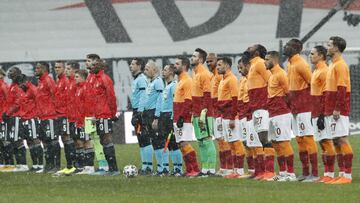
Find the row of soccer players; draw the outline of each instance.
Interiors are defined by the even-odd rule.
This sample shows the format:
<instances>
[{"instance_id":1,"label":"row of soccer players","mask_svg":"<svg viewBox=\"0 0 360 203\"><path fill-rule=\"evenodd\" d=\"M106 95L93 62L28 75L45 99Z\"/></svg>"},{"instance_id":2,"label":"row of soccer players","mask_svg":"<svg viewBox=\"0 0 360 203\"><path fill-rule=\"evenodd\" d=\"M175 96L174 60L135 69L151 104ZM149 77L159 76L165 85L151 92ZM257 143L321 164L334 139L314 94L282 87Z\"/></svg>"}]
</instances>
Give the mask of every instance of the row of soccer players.
<instances>
[{"instance_id":1,"label":"row of soccer players","mask_svg":"<svg viewBox=\"0 0 360 203\"><path fill-rule=\"evenodd\" d=\"M138 58L132 59L131 70L134 77L132 101L133 111L132 123L138 135L142 163L141 174L147 174L153 172L152 155L155 149L158 174L169 173L169 154L165 148L169 148L174 165L174 175L181 175L182 157L185 164L186 176L215 176L216 150L212 137L216 137L219 149L220 169L217 173L229 178L244 178L250 176L244 172L244 160L246 160L251 177L260 180L323 182L335 184L351 183L352 157L352 150L347 137L349 133L350 85L349 68L341 56L346 47L346 41L339 37L330 37L327 48L318 45L311 50L310 59L314 67L313 74L306 60L301 57L302 42L296 39L290 40L284 48L284 54L288 57L287 72L279 65L281 60L278 52L274 51L267 52L264 46L258 44L248 48L243 54L238 64L239 71L242 75L240 83L231 71L232 61L228 57L217 58L215 53L208 54L200 48L195 50L190 60L182 56L177 57L175 64L165 66L163 72L164 83L159 75L159 71L154 62L148 61L142 74L143 61ZM296 137L303 174L296 178L294 171L294 153L290 143L292 132ZM320 178L318 172L317 147L315 141L319 141L322 151L322 158L325 170L324 176ZM196 153L190 143L194 131L197 140L201 165L201 171L198 165ZM337 159L339 168L339 177L334 177L335 155ZM275 154L279 167L279 174L275 175L274 166ZM331 56L331 66L326 65L326 56ZM192 79L188 72L192 64ZM166 140L170 136L170 143L168 147ZM206 61L208 69L203 65ZM176 73L177 81L173 78Z\"/></svg>"},{"instance_id":2,"label":"row of soccer players","mask_svg":"<svg viewBox=\"0 0 360 203\"><path fill-rule=\"evenodd\" d=\"M104 73L105 64L97 54L88 54L86 60L87 70L80 70L78 62L70 62L66 63L59 61L55 63L54 69L56 73L55 81L49 74L49 63L42 62L36 63L35 75L38 79L37 87L24 75L19 67L11 67L7 77L13 81L9 87L4 81L5 72L1 71L0 85L1 89L0 95L1 99L0 110L2 115L1 122L1 164L0 171L29 171L26 161L26 151L23 140L27 141L32 161L32 166L31 170L39 173L44 172L69 175L73 173L103 175L119 175L116 161L114 145L112 141L112 122L115 117L117 106L112 80ZM63 140L66 163L66 167L60 171L60 152L59 137ZM94 161L95 156L99 163L99 171L95 172ZM45 167L43 167L43 160L45 156ZM14 164L14 157L16 161L16 168Z\"/></svg>"}]
</instances>

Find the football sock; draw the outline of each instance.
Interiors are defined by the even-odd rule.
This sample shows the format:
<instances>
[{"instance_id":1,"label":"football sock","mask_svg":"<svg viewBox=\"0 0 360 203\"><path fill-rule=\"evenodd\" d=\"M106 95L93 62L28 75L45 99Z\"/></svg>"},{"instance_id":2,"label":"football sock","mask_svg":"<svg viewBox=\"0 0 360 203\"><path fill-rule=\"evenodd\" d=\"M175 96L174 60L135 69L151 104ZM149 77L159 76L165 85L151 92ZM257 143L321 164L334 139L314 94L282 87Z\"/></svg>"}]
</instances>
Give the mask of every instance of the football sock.
<instances>
[{"instance_id":1,"label":"football sock","mask_svg":"<svg viewBox=\"0 0 360 203\"><path fill-rule=\"evenodd\" d=\"M264 148L265 158L265 170L266 172L270 172L274 173L274 166L275 152L274 148L270 147L266 147Z\"/></svg>"},{"instance_id":2,"label":"football sock","mask_svg":"<svg viewBox=\"0 0 360 203\"><path fill-rule=\"evenodd\" d=\"M109 166L109 170L110 172L114 171L118 171L117 162L115 154L115 150L113 142L103 146L103 150L105 155L105 157L107 161Z\"/></svg>"},{"instance_id":3,"label":"football sock","mask_svg":"<svg viewBox=\"0 0 360 203\"><path fill-rule=\"evenodd\" d=\"M341 146L337 145L335 145L336 155L336 159L338 164L339 172L340 173L344 173L345 169L344 159L343 157L343 153L341 149Z\"/></svg>"},{"instance_id":4,"label":"football sock","mask_svg":"<svg viewBox=\"0 0 360 203\"><path fill-rule=\"evenodd\" d=\"M141 169L144 170L146 169L147 163L145 160L145 153L144 155L145 148L144 147L140 147L140 154L141 162L142 164Z\"/></svg>"},{"instance_id":5,"label":"football sock","mask_svg":"<svg viewBox=\"0 0 360 203\"><path fill-rule=\"evenodd\" d=\"M218 139L220 140L217 140L219 152L219 157L220 167L221 169L225 169L226 167L226 163L224 142L222 139Z\"/></svg>"},{"instance_id":6,"label":"football sock","mask_svg":"<svg viewBox=\"0 0 360 203\"><path fill-rule=\"evenodd\" d=\"M17 147L14 149L14 153L16 161L16 164L19 165L24 165L28 164L26 162L26 149L24 145L22 143L21 145Z\"/></svg>"},{"instance_id":7,"label":"football sock","mask_svg":"<svg viewBox=\"0 0 360 203\"><path fill-rule=\"evenodd\" d=\"M253 151L252 149L247 147L246 150L246 159L248 167L248 170L254 170L254 162Z\"/></svg>"},{"instance_id":8,"label":"football sock","mask_svg":"<svg viewBox=\"0 0 360 203\"><path fill-rule=\"evenodd\" d=\"M257 168L255 168L255 173L258 175L264 172L265 172L265 162L264 157L265 159L265 154L263 148L264 147L257 147L255 148L256 154L256 158Z\"/></svg>"},{"instance_id":9,"label":"football sock","mask_svg":"<svg viewBox=\"0 0 360 203\"><path fill-rule=\"evenodd\" d=\"M318 176L318 165L317 150L317 146L316 144L313 136L304 136L304 140L306 144L308 150L311 166L311 172L313 176Z\"/></svg>"},{"instance_id":10,"label":"football sock","mask_svg":"<svg viewBox=\"0 0 360 203\"><path fill-rule=\"evenodd\" d=\"M300 137L298 136L297 135L296 140L298 144L298 147L300 160L302 164L302 175L304 176L308 176L310 175L309 168L309 155L307 149L306 142L304 141L304 137Z\"/></svg>"},{"instance_id":11,"label":"football sock","mask_svg":"<svg viewBox=\"0 0 360 203\"><path fill-rule=\"evenodd\" d=\"M29 146L30 155L32 162L32 164L33 166L38 165L38 160L37 153L36 149L34 145L30 145L32 146Z\"/></svg>"},{"instance_id":12,"label":"football sock","mask_svg":"<svg viewBox=\"0 0 360 203\"><path fill-rule=\"evenodd\" d=\"M36 152L36 154L38 161L37 160L38 165L43 165L44 153L44 151L41 145L42 144L36 144L35 143L34 148Z\"/></svg>"},{"instance_id":13,"label":"football sock","mask_svg":"<svg viewBox=\"0 0 360 203\"><path fill-rule=\"evenodd\" d=\"M198 140L199 152L200 159L202 171L206 173L209 166L208 167L208 163L207 160L208 162L207 150L203 140L199 141Z\"/></svg>"},{"instance_id":14,"label":"football sock","mask_svg":"<svg viewBox=\"0 0 360 203\"><path fill-rule=\"evenodd\" d=\"M208 167L207 169L214 171L215 171L216 165L216 148L214 143L213 140L209 139L208 140L204 140L203 143L205 145L207 157L207 163Z\"/></svg>"},{"instance_id":15,"label":"football sock","mask_svg":"<svg viewBox=\"0 0 360 203\"><path fill-rule=\"evenodd\" d=\"M164 169L166 169L167 172L171 171L169 169L169 149L167 149L166 152L162 151L162 156L163 154L162 159L163 170Z\"/></svg>"},{"instance_id":16,"label":"football sock","mask_svg":"<svg viewBox=\"0 0 360 203\"><path fill-rule=\"evenodd\" d=\"M344 155L343 156L345 172L345 174L350 174L350 176L346 178L351 178L352 168L353 151L351 145L348 143L344 143L342 144L341 145L341 151L342 151Z\"/></svg>"},{"instance_id":17,"label":"football sock","mask_svg":"<svg viewBox=\"0 0 360 203\"><path fill-rule=\"evenodd\" d=\"M83 168L85 163L84 164L85 157L85 153L83 148L79 148L77 149L76 150L76 159L78 164L78 168Z\"/></svg>"},{"instance_id":18,"label":"football sock","mask_svg":"<svg viewBox=\"0 0 360 203\"><path fill-rule=\"evenodd\" d=\"M153 168L153 147L151 144L144 147L144 158L146 159L144 159L146 163L146 167L150 169L152 172Z\"/></svg>"},{"instance_id":19,"label":"football sock","mask_svg":"<svg viewBox=\"0 0 360 203\"><path fill-rule=\"evenodd\" d=\"M286 160L287 172L290 173L294 173L294 154L293 149L291 145L290 141L282 141L284 142L280 142L280 145Z\"/></svg>"},{"instance_id":20,"label":"football sock","mask_svg":"<svg viewBox=\"0 0 360 203\"><path fill-rule=\"evenodd\" d=\"M174 166L174 170L177 169L181 171L182 171L182 156L181 151L180 149L176 149L178 150L170 151L170 152L172 160Z\"/></svg>"},{"instance_id":21,"label":"football sock","mask_svg":"<svg viewBox=\"0 0 360 203\"><path fill-rule=\"evenodd\" d=\"M94 166L94 159L95 153L93 148L88 148L84 150L85 162L85 166Z\"/></svg>"},{"instance_id":22,"label":"football sock","mask_svg":"<svg viewBox=\"0 0 360 203\"><path fill-rule=\"evenodd\" d=\"M184 163L185 161L186 171L187 173L192 172L198 172L200 171L198 165L197 160L196 153L194 149L191 145L192 144L186 144L186 145L181 147L181 150L183 155Z\"/></svg>"},{"instance_id":23,"label":"football sock","mask_svg":"<svg viewBox=\"0 0 360 203\"><path fill-rule=\"evenodd\" d=\"M104 151L103 152L103 147L100 142L100 139L96 132L96 131L92 133L91 134L91 141L93 145L93 147L95 151L95 157L98 162L101 162L103 168L108 166L107 160L106 162Z\"/></svg>"},{"instance_id":24,"label":"football sock","mask_svg":"<svg viewBox=\"0 0 360 203\"><path fill-rule=\"evenodd\" d=\"M156 149L155 151L154 149L155 155L155 156L157 163L157 172L162 172L163 170L163 149Z\"/></svg>"},{"instance_id":25,"label":"football sock","mask_svg":"<svg viewBox=\"0 0 360 203\"><path fill-rule=\"evenodd\" d=\"M75 149L74 141L71 139L64 141L64 150L67 166L68 169L72 168L73 166L74 159Z\"/></svg>"},{"instance_id":26,"label":"football sock","mask_svg":"<svg viewBox=\"0 0 360 203\"><path fill-rule=\"evenodd\" d=\"M61 164L61 148L58 140L55 140L51 142L52 147L51 148L53 151L53 158L52 158L54 162L54 166L58 168L60 168Z\"/></svg>"},{"instance_id":27,"label":"football sock","mask_svg":"<svg viewBox=\"0 0 360 203\"><path fill-rule=\"evenodd\" d=\"M325 177L327 174L328 173L332 173L334 172L335 156L336 154L334 145L332 140L328 139L326 139L320 141L320 145L323 151L323 152L324 173Z\"/></svg>"}]
</instances>

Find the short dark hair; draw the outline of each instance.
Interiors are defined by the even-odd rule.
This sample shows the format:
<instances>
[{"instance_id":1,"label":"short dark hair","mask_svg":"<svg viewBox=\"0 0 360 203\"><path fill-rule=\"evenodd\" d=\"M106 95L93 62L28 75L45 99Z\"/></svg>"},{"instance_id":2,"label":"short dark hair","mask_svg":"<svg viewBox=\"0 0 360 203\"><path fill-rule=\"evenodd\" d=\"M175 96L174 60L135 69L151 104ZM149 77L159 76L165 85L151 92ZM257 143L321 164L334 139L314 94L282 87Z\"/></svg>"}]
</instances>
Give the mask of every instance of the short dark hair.
<instances>
[{"instance_id":1,"label":"short dark hair","mask_svg":"<svg viewBox=\"0 0 360 203\"><path fill-rule=\"evenodd\" d=\"M181 60L183 66L184 64L185 66L187 71L188 69L189 71L190 64L190 60L185 56L177 56L176 58L180 60Z\"/></svg>"},{"instance_id":2,"label":"short dark hair","mask_svg":"<svg viewBox=\"0 0 360 203\"><path fill-rule=\"evenodd\" d=\"M169 66L170 71L174 72L175 71L175 67L174 64L170 63L170 64L165 65L168 66Z\"/></svg>"},{"instance_id":3,"label":"short dark hair","mask_svg":"<svg viewBox=\"0 0 360 203\"><path fill-rule=\"evenodd\" d=\"M39 64L45 68L46 68L46 69L49 73L49 66L48 62L42 61L38 62L38 64Z\"/></svg>"},{"instance_id":4,"label":"short dark hair","mask_svg":"<svg viewBox=\"0 0 360 203\"><path fill-rule=\"evenodd\" d=\"M21 76L22 72L19 67L15 66L13 67L11 67L10 70L14 70L19 76L20 74Z\"/></svg>"},{"instance_id":5,"label":"short dark hair","mask_svg":"<svg viewBox=\"0 0 360 203\"><path fill-rule=\"evenodd\" d=\"M225 64L227 64L231 67L232 66L232 62L231 58L227 57L221 57L216 60L218 61L222 60Z\"/></svg>"},{"instance_id":6,"label":"short dark hair","mask_svg":"<svg viewBox=\"0 0 360 203\"><path fill-rule=\"evenodd\" d=\"M268 51L266 55L270 55L273 59L274 58L280 59L280 55L278 51Z\"/></svg>"},{"instance_id":7,"label":"short dark hair","mask_svg":"<svg viewBox=\"0 0 360 203\"><path fill-rule=\"evenodd\" d=\"M199 54L199 57L203 59L203 62L206 62L207 54L208 53L204 50L200 48L196 48L195 51L196 52L200 53Z\"/></svg>"},{"instance_id":8,"label":"short dark hair","mask_svg":"<svg viewBox=\"0 0 360 203\"><path fill-rule=\"evenodd\" d=\"M327 53L327 49L323 46L322 45L318 45L313 48L316 49L317 53L320 55L322 55L322 59L325 60L326 60Z\"/></svg>"},{"instance_id":9,"label":"short dark hair","mask_svg":"<svg viewBox=\"0 0 360 203\"><path fill-rule=\"evenodd\" d=\"M333 45L337 47L341 53L346 49L346 43L345 39L342 38L338 36L331 36L333 37L329 37L331 38L329 39L333 41Z\"/></svg>"},{"instance_id":10,"label":"short dark hair","mask_svg":"<svg viewBox=\"0 0 360 203\"><path fill-rule=\"evenodd\" d=\"M79 69L75 71L75 74L79 74L80 76L81 77L85 79L86 79L88 75L88 71L84 69Z\"/></svg>"},{"instance_id":11,"label":"short dark hair","mask_svg":"<svg viewBox=\"0 0 360 203\"><path fill-rule=\"evenodd\" d=\"M261 44L257 44L256 46L256 50L259 54L260 57L264 59L267 52L266 48L262 45Z\"/></svg>"},{"instance_id":12,"label":"short dark hair","mask_svg":"<svg viewBox=\"0 0 360 203\"><path fill-rule=\"evenodd\" d=\"M238 64L241 63L243 63L245 65L250 64L250 53L247 51L246 51L241 54L241 58L238 60Z\"/></svg>"},{"instance_id":13,"label":"short dark hair","mask_svg":"<svg viewBox=\"0 0 360 203\"><path fill-rule=\"evenodd\" d=\"M96 54L87 54L86 57L87 58L94 60L96 59L100 59L100 56Z\"/></svg>"},{"instance_id":14,"label":"short dark hair","mask_svg":"<svg viewBox=\"0 0 360 203\"><path fill-rule=\"evenodd\" d=\"M64 61L60 60L56 60L58 61L55 61L55 63L60 63L64 64Z\"/></svg>"},{"instance_id":15,"label":"short dark hair","mask_svg":"<svg viewBox=\"0 0 360 203\"><path fill-rule=\"evenodd\" d=\"M76 70L80 69L80 66L78 62L74 61L68 61L66 64L70 66L72 69Z\"/></svg>"},{"instance_id":16,"label":"short dark hair","mask_svg":"<svg viewBox=\"0 0 360 203\"><path fill-rule=\"evenodd\" d=\"M301 52L303 48L303 43L299 40L294 38L289 41L290 42L292 43L292 48L295 49L296 52L299 53Z\"/></svg>"},{"instance_id":17,"label":"short dark hair","mask_svg":"<svg viewBox=\"0 0 360 203\"><path fill-rule=\"evenodd\" d=\"M131 60L135 60L137 65L140 65L141 69L141 71L143 71L145 67L145 61L141 58L136 57Z\"/></svg>"}]
</instances>

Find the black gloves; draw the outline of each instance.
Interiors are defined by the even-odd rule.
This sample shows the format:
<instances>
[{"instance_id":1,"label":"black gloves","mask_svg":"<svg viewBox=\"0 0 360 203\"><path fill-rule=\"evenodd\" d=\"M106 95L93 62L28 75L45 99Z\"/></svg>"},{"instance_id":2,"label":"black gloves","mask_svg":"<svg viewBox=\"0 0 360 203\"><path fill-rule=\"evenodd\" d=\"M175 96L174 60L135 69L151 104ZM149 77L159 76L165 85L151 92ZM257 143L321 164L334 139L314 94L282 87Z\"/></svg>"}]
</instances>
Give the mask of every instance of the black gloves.
<instances>
[{"instance_id":1,"label":"black gloves","mask_svg":"<svg viewBox=\"0 0 360 203\"><path fill-rule=\"evenodd\" d=\"M325 126L324 115L322 114L318 116L317 125L318 129L320 130L324 130L325 128Z\"/></svg>"},{"instance_id":2,"label":"black gloves","mask_svg":"<svg viewBox=\"0 0 360 203\"><path fill-rule=\"evenodd\" d=\"M8 121L10 117L4 112L2 115L2 118L4 122L7 122Z\"/></svg>"},{"instance_id":3,"label":"black gloves","mask_svg":"<svg viewBox=\"0 0 360 203\"><path fill-rule=\"evenodd\" d=\"M131 124L135 127L139 124L141 124L142 119L141 117L141 113L139 112L134 113L136 112L134 112L131 120Z\"/></svg>"},{"instance_id":4,"label":"black gloves","mask_svg":"<svg viewBox=\"0 0 360 203\"><path fill-rule=\"evenodd\" d=\"M178 128L182 128L184 124L184 118L183 117L179 117L179 118L176 124Z\"/></svg>"}]
</instances>

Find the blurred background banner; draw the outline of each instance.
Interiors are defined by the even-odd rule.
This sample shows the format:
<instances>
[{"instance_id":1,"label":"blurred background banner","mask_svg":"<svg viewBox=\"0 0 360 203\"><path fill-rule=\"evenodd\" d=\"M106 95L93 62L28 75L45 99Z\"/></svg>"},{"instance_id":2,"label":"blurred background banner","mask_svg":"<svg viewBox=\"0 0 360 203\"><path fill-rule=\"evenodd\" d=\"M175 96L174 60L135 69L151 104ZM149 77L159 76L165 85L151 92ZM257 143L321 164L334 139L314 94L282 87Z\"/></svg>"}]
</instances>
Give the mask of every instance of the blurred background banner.
<instances>
[{"instance_id":1,"label":"blurred background banner","mask_svg":"<svg viewBox=\"0 0 360 203\"><path fill-rule=\"evenodd\" d=\"M301 39L316 28L319 22L325 22L304 42L304 58L312 47L319 44L325 45L330 36L339 35L347 40L347 50L345 54L345 58L351 68L352 95L351 112L351 130L353 134L360 134L360 30L358 24L360 20L360 1L312 0L167 0L35 0L30 1L18 0L1 0L0 5L0 66L6 70L13 66L19 66L27 76L34 76L34 67L37 61L49 61L52 73L55 60L74 60L79 62L84 69L85 54L96 53L107 61L107 73L113 78L118 104L118 111L131 111L130 98L132 77L128 67L133 57L142 57L146 59L154 59L159 66L173 62L176 55L183 54L190 55L196 47L201 47L207 51L230 56L236 64L240 54L248 47L257 43L262 44L269 50L279 50L285 42L291 38L297 38ZM126 132L131 132L125 128L132 128L122 114L122 119L115 124L117 143L133 142L125 139ZM336 6L346 2L350 3L342 7ZM232 70L237 73L235 64ZM35 84L37 79L32 79Z\"/></svg>"}]
</instances>

